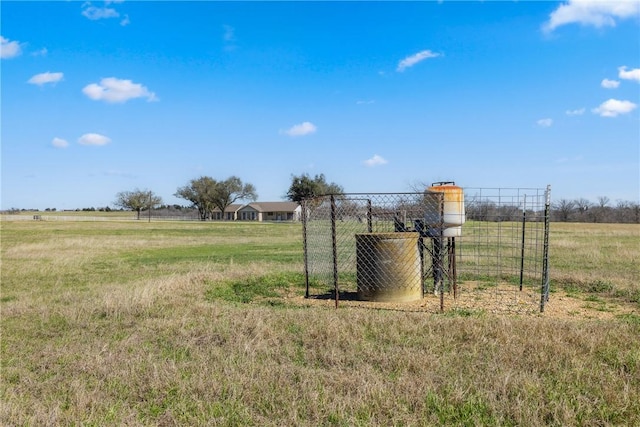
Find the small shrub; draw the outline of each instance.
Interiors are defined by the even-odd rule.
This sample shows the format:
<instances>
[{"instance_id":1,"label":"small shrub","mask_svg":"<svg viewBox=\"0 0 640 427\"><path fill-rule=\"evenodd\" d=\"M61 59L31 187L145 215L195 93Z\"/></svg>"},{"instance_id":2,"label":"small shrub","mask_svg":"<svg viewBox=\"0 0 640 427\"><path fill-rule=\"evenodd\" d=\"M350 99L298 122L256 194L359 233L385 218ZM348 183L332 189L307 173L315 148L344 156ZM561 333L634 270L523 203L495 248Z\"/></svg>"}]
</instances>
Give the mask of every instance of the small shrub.
<instances>
[{"instance_id":1,"label":"small shrub","mask_svg":"<svg viewBox=\"0 0 640 427\"><path fill-rule=\"evenodd\" d=\"M606 281L601 280L597 280L593 282L592 282L587 285L587 290L588 292L597 293L608 293L613 291L614 290L614 286L610 283Z\"/></svg>"}]
</instances>

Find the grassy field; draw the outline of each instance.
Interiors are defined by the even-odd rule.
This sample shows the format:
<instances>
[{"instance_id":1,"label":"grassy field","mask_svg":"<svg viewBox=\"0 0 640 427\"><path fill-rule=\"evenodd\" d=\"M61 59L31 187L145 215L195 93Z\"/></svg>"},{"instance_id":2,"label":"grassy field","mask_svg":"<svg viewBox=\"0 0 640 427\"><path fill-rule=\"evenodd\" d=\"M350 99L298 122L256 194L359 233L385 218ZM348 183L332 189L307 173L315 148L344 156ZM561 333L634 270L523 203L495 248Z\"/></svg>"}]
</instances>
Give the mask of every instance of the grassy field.
<instances>
[{"instance_id":1,"label":"grassy field","mask_svg":"<svg viewBox=\"0 0 640 427\"><path fill-rule=\"evenodd\" d=\"M551 305L570 302L582 310L548 311L541 315L519 316L496 315L480 310L451 310L442 314L343 306L336 310L325 304L305 304L302 269L302 242L300 224L282 224L118 221L108 222L2 221L1 235L1 349L0 425L80 425L310 425L438 425L571 426L640 425L640 225L551 224ZM582 316L584 311L604 316Z\"/></svg>"}]
</instances>

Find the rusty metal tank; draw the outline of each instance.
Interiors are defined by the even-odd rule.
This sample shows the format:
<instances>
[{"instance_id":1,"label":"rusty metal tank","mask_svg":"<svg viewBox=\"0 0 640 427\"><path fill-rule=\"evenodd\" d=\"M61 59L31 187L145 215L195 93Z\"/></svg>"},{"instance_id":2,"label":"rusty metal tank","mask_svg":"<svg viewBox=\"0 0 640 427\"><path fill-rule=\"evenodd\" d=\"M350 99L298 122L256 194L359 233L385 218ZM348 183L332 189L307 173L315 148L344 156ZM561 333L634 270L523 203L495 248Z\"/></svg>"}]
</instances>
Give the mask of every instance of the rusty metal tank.
<instances>
[{"instance_id":1,"label":"rusty metal tank","mask_svg":"<svg viewBox=\"0 0 640 427\"><path fill-rule=\"evenodd\" d=\"M462 235L462 226L466 220L463 189L452 182L437 182L428 187L427 191L434 192L443 193L444 203L443 212L427 212L425 218L428 225L432 227L438 227L443 226L443 237L458 237Z\"/></svg>"},{"instance_id":2,"label":"rusty metal tank","mask_svg":"<svg viewBox=\"0 0 640 427\"><path fill-rule=\"evenodd\" d=\"M389 302L407 302L423 299L422 273L422 267L418 243L421 235L416 232L396 232L394 233L370 233L356 234L357 276L357 294L359 299L368 301Z\"/></svg>"}]
</instances>

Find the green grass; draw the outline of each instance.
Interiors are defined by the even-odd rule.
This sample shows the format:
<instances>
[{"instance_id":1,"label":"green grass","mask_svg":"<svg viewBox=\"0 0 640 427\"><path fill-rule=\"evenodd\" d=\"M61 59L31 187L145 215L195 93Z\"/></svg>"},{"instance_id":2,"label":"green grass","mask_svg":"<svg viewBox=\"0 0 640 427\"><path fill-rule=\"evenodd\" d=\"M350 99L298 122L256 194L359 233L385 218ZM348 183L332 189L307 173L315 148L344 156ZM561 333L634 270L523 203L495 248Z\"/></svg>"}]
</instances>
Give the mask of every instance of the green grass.
<instances>
[{"instance_id":1,"label":"green grass","mask_svg":"<svg viewBox=\"0 0 640 427\"><path fill-rule=\"evenodd\" d=\"M640 425L640 310L621 312L616 305L639 294L636 240L624 238L638 229L552 224L552 286L571 290L578 304L587 304L608 317L600 320L584 319L579 312L558 318L549 315L507 316L476 308L453 308L440 314L371 309L344 305L336 311L330 301L304 301L301 224L283 224L119 221L111 222L2 221L1 225L0 346L0 425L190 425L259 426L482 425L519 426ZM614 247L595 248L604 235L623 236ZM355 278L347 274L340 279L352 285ZM323 285L311 282L316 293L322 293Z\"/></svg>"},{"instance_id":2,"label":"green grass","mask_svg":"<svg viewBox=\"0 0 640 427\"><path fill-rule=\"evenodd\" d=\"M248 303L253 302L258 299L266 299L270 301L270 305L279 305L274 301L269 299L274 299L282 296L282 292L291 288L297 288L298 293L303 293L305 280L304 275L300 273L291 273L272 273L267 275L251 277L241 280L232 280L219 283L215 282L211 283L207 283L206 297L210 300L220 299L231 302L244 303Z\"/></svg>"}]
</instances>

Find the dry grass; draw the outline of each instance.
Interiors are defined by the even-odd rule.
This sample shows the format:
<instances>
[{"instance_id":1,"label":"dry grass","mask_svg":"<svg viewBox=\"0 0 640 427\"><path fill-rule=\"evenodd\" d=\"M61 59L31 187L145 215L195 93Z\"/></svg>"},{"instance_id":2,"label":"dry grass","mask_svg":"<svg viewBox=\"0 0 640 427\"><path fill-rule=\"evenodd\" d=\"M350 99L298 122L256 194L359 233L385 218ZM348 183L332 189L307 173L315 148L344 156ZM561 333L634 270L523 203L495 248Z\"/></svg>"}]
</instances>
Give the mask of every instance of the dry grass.
<instances>
[{"instance_id":1,"label":"dry grass","mask_svg":"<svg viewBox=\"0 0 640 427\"><path fill-rule=\"evenodd\" d=\"M441 314L375 309L345 304L338 311L326 305L302 306L302 287L277 288L283 297L257 299L247 304L209 298L211 291L285 271L300 272L301 263L289 253L302 245L297 225L243 227L241 241L232 238L237 229L198 224L124 224L2 224L1 355L2 371L0 425L518 425L640 425L640 316L637 304L623 315L614 313L605 320L546 315L506 316L465 308ZM582 272L574 271L577 261L560 257L560 249L574 239L589 246L611 230L559 229L553 225L552 254L557 260L551 275L564 274L563 286L577 286L568 297L564 287L552 294L551 307L558 296L586 304L597 297L613 305L620 298L615 292L638 289L638 284L624 281L638 272L628 264L639 256L621 233L622 246L615 250L622 268L611 271L605 263L583 283L611 280L612 288L589 294L579 286ZM603 262L609 251L575 246L571 250L595 253L589 263ZM267 238L270 250L244 256L252 245L260 245ZM201 246L214 255L199 254Z\"/></svg>"},{"instance_id":2,"label":"dry grass","mask_svg":"<svg viewBox=\"0 0 640 427\"><path fill-rule=\"evenodd\" d=\"M629 307L636 316L639 312L640 298L640 224L554 224L551 229L550 244L550 258L552 287L556 301L572 301L578 298L584 301L582 308L568 310L568 314L581 315L586 311L594 314L598 312L620 315L620 310L629 313Z\"/></svg>"}]
</instances>

